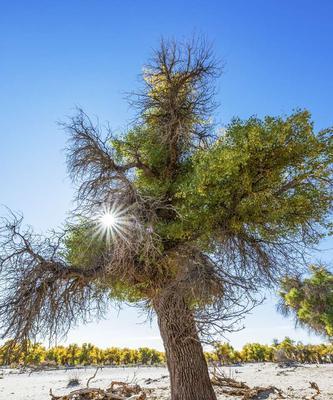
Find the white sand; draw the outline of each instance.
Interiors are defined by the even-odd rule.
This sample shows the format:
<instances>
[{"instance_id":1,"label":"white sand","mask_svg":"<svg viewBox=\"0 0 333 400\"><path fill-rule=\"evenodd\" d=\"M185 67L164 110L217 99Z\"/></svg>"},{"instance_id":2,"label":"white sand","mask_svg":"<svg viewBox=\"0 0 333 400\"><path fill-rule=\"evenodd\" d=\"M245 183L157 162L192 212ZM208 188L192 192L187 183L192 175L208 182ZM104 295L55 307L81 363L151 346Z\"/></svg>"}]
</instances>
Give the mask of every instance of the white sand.
<instances>
[{"instance_id":1,"label":"white sand","mask_svg":"<svg viewBox=\"0 0 333 400\"><path fill-rule=\"evenodd\" d=\"M259 363L232 367L224 367L223 370L226 376L245 382L251 386L264 386L273 385L281 389L287 394L289 399L309 399L315 392L309 388L309 380L317 383L322 393L316 400L333 400L333 365L305 365L295 368L279 368L276 364L266 363ZM50 400L49 391L51 387L53 392L57 395L68 393L72 390L85 386L88 378L94 374L95 369L90 367L85 369L62 370L27 373L19 373L15 370L2 370L3 377L0 381L0 400ZM168 377L160 378L167 375L167 369L160 367L112 368L106 367L99 371L95 379L90 383L90 387L106 388L112 380L125 381L134 381L144 387L154 388L154 398L162 400L168 398ZM74 388L67 388L68 380L73 377L78 377L83 384ZM222 395L218 395L220 400L225 399L233 400L239 398ZM148 378L156 380L150 383L146 383ZM275 395L270 395L269 399L275 399Z\"/></svg>"}]
</instances>

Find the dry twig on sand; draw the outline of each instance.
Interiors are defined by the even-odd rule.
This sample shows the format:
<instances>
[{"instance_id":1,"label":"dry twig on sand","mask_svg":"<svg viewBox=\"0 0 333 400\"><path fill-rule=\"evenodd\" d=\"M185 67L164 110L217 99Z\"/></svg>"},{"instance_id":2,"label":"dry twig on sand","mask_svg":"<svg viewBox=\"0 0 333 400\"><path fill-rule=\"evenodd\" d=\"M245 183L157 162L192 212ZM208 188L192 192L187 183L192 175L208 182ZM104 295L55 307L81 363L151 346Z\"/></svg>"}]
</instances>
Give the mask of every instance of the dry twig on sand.
<instances>
[{"instance_id":1,"label":"dry twig on sand","mask_svg":"<svg viewBox=\"0 0 333 400\"><path fill-rule=\"evenodd\" d=\"M91 380L93 380L96 376L99 369L101 369L100 365L99 367L97 367L93 376L92 376L87 380L86 387L89 388L89 384Z\"/></svg>"},{"instance_id":2,"label":"dry twig on sand","mask_svg":"<svg viewBox=\"0 0 333 400\"><path fill-rule=\"evenodd\" d=\"M315 382L309 382L310 386L310 388L314 389L315 391L316 389L316 393L311 396L309 400L315 400L317 396L321 393L320 389L317 383Z\"/></svg>"}]
</instances>

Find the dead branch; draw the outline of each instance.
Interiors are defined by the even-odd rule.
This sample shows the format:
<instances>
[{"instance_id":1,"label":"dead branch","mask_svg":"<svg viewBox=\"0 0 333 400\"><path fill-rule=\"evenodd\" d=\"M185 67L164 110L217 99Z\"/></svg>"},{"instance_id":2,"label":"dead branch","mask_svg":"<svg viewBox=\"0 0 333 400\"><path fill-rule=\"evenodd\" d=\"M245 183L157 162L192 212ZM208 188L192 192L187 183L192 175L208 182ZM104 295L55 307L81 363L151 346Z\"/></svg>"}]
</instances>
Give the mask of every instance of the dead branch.
<instances>
[{"instance_id":1,"label":"dead branch","mask_svg":"<svg viewBox=\"0 0 333 400\"><path fill-rule=\"evenodd\" d=\"M7 290L0 290L0 330L2 337L9 337L12 344L19 342L27 344L30 339L47 335L51 338L57 335L66 334L68 330L80 320L85 322L92 314L102 315L104 311L105 295L94 283L103 273L103 265L100 260L89 268L84 268L69 266L64 258L63 240L65 233L59 235L55 233L52 238L44 238L31 232L31 229L22 229L22 218L12 214L10 218L4 219L0 231L0 243L1 247L0 264L0 287Z\"/></svg>"}]
</instances>

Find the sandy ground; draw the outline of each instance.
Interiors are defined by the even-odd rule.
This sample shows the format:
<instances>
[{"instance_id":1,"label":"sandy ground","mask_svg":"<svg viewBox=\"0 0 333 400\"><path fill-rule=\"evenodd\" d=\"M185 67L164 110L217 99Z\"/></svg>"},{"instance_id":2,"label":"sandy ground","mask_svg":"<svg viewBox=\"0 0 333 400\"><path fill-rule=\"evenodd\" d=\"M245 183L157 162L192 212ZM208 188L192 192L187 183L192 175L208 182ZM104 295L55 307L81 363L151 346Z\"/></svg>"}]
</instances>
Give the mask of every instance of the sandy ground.
<instances>
[{"instance_id":1,"label":"sandy ground","mask_svg":"<svg viewBox=\"0 0 333 400\"><path fill-rule=\"evenodd\" d=\"M273 385L283 390L289 399L309 399L316 392L309 388L309 381L316 382L322 393L315 399L320 400L333 400L333 365L301 365L296 368L290 367L281 368L271 362L221 368L226 376L245 382L251 386L264 386ZM0 369L0 400L50 400L49 391L51 387L53 392L57 395L68 393L72 390L85 386L88 378L94 374L95 368L88 368L82 369L62 370L27 373L20 373L16 370ZM112 368L104 367L90 383L90 387L106 388L112 380L124 381L137 383L144 387L154 389L152 398L163 400L169 399L169 383L166 369L162 367L142 367ZM73 388L67 388L68 380L76 376L81 382L81 386ZM219 394L217 390L219 400L226 399L233 400L238 398ZM276 399L272 393L269 397L261 397L261 399Z\"/></svg>"}]
</instances>

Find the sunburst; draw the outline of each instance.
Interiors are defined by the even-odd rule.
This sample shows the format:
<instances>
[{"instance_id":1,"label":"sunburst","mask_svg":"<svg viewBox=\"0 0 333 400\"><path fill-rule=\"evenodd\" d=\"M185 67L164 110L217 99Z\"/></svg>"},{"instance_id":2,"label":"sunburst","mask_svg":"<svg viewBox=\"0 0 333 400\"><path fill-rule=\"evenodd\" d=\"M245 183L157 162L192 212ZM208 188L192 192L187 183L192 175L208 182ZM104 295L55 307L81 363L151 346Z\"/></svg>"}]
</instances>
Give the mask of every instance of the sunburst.
<instances>
[{"instance_id":1,"label":"sunburst","mask_svg":"<svg viewBox=\"0 0 333 400\"><path fill-rule=\"evenodd\" d=\"M111 205L104 205L99 212L96 213L94 219L96 226L96 235L104 239L109 243L118 239L128 240L131 225L133 224L133 218L128 211L128 209L118 204L114 203Z\"/></svg>"}]
</instances>

